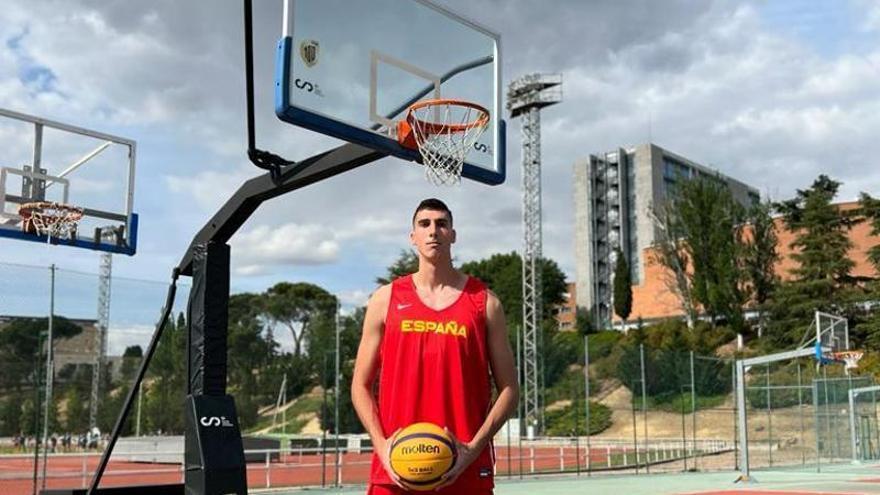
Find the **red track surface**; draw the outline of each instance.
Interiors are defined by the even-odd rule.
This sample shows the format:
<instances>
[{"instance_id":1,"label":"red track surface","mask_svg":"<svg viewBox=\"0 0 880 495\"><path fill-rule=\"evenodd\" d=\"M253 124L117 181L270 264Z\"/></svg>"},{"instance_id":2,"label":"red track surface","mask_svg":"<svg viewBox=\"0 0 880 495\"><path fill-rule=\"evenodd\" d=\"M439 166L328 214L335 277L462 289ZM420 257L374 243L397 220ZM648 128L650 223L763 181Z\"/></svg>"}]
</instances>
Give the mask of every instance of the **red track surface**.
<instances>
[{"instance_id":1,"label":"red track surface","mask_svg":"<svg viewBox=\"0 0 880 495\"><path fill-rule=\"evenodd\" d=\"M272 462L267 470L266 463L251 463L247 465L248 486L252 488L294 486L316 486L322 484L322 455L313 454L282 456L282 462ZM178 483L182 481L181 464L136 463L111 460L101 482L102 487ZM72 455L50 457L47 468L48 478L46 486L50 488L81 488L89 484L99 461L99 456L92 454L87 457ZM0 494L31 494L33 479L33 456L16 456L0 457ZM522 471L530 472L533 455L535 471L560 471L560 449L556 447L541 447L532 449L522 448ZM342 484L362 484L368 481L371 453L357 454L343 454L342 459ZM496 470L499 477L508 475L508 467L512 473L519 473L520 466L519 451L515 446L510 449L511 461L507 460L508 450L506 446L496 448ZM325 459L324 480L328 485L334 482L334 470L335 456L333 451L328 451ZM578 460L572 447L563 449L565 470L575 470ZM594 468L605 465L607 461L606 450L594 449L591 455ZM581 448L580 469L585 469L585 459ZM623 451L612 449L612 453L619 453ZM37 474L42 475L42 464ZM740 492L717 492L727 494Z\"/></svg>"}]
</instances>

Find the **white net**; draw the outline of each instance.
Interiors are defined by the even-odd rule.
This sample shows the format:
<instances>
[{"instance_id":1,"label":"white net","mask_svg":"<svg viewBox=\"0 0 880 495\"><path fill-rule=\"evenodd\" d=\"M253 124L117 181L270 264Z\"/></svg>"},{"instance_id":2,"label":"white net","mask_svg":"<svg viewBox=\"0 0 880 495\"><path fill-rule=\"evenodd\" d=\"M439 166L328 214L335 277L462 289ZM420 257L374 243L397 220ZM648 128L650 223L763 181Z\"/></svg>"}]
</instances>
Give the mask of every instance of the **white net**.
<instances>
[{"instance_id":1,"label":"white net","mask_svg":"<svg viewBox=\"0 0 880 495\"><path fill-rule=\"evenodd\" d=\"M463 165L470 150L489 125L489 112L478 106L451 100L438 100L429 104L415 105L410 109L407 119L411 127L425 167L425 174L428 181L436 185L452 185L460 183Z\"/></svg>"},{"instance_id":2,"label":"white net","mask_svg":"<svg viewBox=\"0 0 880 495\"><path fill-rule=\"evenodd\" d=\"M23 231L28 232L33 232L53 238L69 239L75 235L77 224L83 215L83 208L52 202L23 203L19 209L19 213L23 220Z\"/></svg>"},{"instance_id":3,"label":"white net","mask_svg":"<svg viewBox=\"0 0 880 495\"><path fill-rule=\"evenodd\" d=\"M831 354L835 360L844 362L846 370L858 369L858 364L865 352L859 351L845 351L843 352L836 352Z\"/></svg>"}]
</instances>

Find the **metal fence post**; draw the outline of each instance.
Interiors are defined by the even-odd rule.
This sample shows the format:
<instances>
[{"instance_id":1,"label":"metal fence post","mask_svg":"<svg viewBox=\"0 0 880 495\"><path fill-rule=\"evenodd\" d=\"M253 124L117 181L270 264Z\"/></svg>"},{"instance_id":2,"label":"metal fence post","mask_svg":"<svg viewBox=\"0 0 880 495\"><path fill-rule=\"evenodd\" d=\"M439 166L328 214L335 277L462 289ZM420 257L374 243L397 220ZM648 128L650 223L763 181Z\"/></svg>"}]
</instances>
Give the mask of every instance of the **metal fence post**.
<instances>
[{"instance_id":1,"label":"metal fence post","mask_svg":"<svg viewBox=\"0 0 880 495\"><path fill-rule=\"evenodd\" d=\"M739 456L738 433L737 406L735 401L733 412L733 440L734 462L734 470L739 470ZM731 390L735 397L738 397L736 366L736 360L734 359L731 363L731 373L732 386Z\"/></svg>"},{"instance_id":2,"label":"metal fence post","mask_svg":"<svg viewBox=\"0 0 880 495\"><path fill-rule=\"evenodd\" d=\"M696 405L695 376L695 358L694 351L690 351L690 374L692 417L692 450L694 453L694 461L693 466L694 470L698 470L698 463L699 455L697 455L696 436L696 428L697 424L696 419L697 412Z\"/></svg>"},{"instance_id":3,"label":"metal fence post","mask_svg":"<svg viewBox=\"0 0 880 495\"><path fill-rule=\"evenodd\" d=\"M805 465L805 451L803 450L805 447L805 428L803 408L803 402L802 395L803 391L802 386L802 373L800 360L797 360L796 365L797 363L798 403L798 409L800 421L800 444L802 451L802 465Z\"/></svg>"},{"instance_id":4,"label":"metal fence post","mask_svg":"<svg viewBox=\"0 0 880 495\"><path fill-rule=\"evenodd\" d=\"M650 460L648 454L648 439L649 441L648 430L647 405L646 400L646 379L645 366L644 345L640 344L641 379L642 410L644 437L643 444L645 448L645 469L646 473L650 473Z\"/></svg>"},{"instance_id":5,"label":"metal fence post","mask_svg":"<svg viewBox=\"0 0 880 495\"><path fill-rule=\"evenodd\" d=\"M770 377L770 363L767 363L766 368L766 389L767 411L768 426L767 430L768 444L768 463L771 468L773 464L772 459L772 411L771 400Z\"/></svg>"},{"instance_id":6,"label":"metal fence post","mask_svg":"<svg viewBox=\"0 0 880 495\"><path fill-rule=\"evenodd\" d=\"M266 450L265 455L265 467L266 473L265 484L266 488L271 488L270 463L270 452Z\"/></svg>"},{"instance_id":7,"label":"metal fence post","mask_svg":"<svg viewBox=\"0 0 880 495\"><path fill-rule=\"evenodd\" d=\"M589 336L584 334L584 345L585 363L584 367L585 385L585 404L586 424L585 428L586 434L586 457L587 475L591 476L591 442L590 393L589 379L590 377L589 368L590 364L589 353Z\"/></svg>"},{"instance_id":8,"label":"metal fence post","mask_svg":"<svg viewBox=\"0 0 880 495\"><path fill-rule=\"evenodd\" d=\"M53 331L55 295L55 275L56 267L54 263L50 265L50 305L48 319L48 335L47 350L46 373L46 390L44 407L43 442L42 490L46 490L46 485L49 442L49 412L53 398L53 384L54 380ZM35 442L37 438L38 433L35 432Z\"/></svg>"}]
</instances>

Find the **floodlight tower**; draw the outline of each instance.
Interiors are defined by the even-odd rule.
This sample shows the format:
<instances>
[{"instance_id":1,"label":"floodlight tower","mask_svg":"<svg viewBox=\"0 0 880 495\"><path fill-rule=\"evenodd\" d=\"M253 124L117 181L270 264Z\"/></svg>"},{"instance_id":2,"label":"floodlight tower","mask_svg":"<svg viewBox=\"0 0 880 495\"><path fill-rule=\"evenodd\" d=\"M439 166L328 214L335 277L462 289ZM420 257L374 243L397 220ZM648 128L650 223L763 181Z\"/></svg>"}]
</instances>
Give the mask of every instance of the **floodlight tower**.
<instances>
[{"instance_id":1,"label":"floodlight tower","mask_svg":"<svg viewBox=\"0 0 880 495\"><path fill-rule=\"evenodd\" d=\"M522 135L523 143L522 164L523 223L524 231L522 292L523 299L523 378L524 415L528 425L540 431L543 425L543 416L539 398L538 337L542 320L542 290L540 272L540 260L542 252L541 201L541 142L540 109L560 102L562 98L562 74L535 74L526 75L511 82L508 87L507 105L511 118L522 117Z\"/></svg>"},{"instance_id":2,"label":"floodlight tower","mask_svg":"<svg viewBox=\"0 0 880 495\"><path fill-rule=\"evenodd\" d=\"M110 295L112 264L112 253L102 253L100 266L96 332L95 339L95 361L93 367L89 417L89 428L94 428L97 424L98 405L100 393L101 369L106 362L107 346L107 334L109 326Z\"/></svg>"}]
</instances>

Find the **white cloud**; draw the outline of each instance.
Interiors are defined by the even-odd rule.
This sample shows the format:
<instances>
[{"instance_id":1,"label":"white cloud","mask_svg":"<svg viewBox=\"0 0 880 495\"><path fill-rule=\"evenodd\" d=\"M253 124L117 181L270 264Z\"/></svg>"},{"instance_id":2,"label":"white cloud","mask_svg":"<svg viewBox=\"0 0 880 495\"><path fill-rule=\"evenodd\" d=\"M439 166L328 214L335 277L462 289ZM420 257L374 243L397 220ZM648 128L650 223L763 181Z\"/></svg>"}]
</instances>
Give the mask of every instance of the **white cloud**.
<instances>
[{"instance_id":1,"label":"white cloud","mask_svg":"<svg viewBox=\"0 0 880 495\"><path fill-rule=\"evenodd\" d=\"M279 227L259 226L247 232L241 233L232 240L231 245L236 257L234 262L238 273L245 275L259 274L268 265L311 265L332 263L338 259L339 245L332 231L320 225L308 225L286 224Z\"/></svg>"},{"instance_id":2,"label":"white cloud","mask_svg":"<svg viewBox=\"0 0 880 495\"><path fill-rule=\"evenodd\" d=\"M364 290L351 290L347 291L342 291L336 294L339 299L341 304L346 307L360 307L365 306L372 292ZM342 311L346 314L351 314L351 311Z\"/></svg>"},{"instance_id":3,"label":"white cloud","mask_svg":"<svg viewBox=\"0 0 880 495\"><path fill-rule=\"evenodd\" d=\"M872 152L880 127L880 50L875 49L880 26L880 4L873 0L855 0L864 13L842 35L861 35L861 51L842 41L841 52L817 50L822 37L806 40L765 21L765 1L710 0L554 2L552 9L539 2L520 0L443 0L451 8L503 34L505 82L534 71L563 72L564 102L542 111L544 253L573 274L572 163L587 155L649 140L783 198L824 172L844 182L841 198L880 190L877 161ZM141 254L126 263L137 275L152 275L156 259L176 261L196 230L248 178L259 172L245 160L244 95L240 5L226 2L156 0L149 2L18 1L4 3L0 18L0 105L135 137L139 142L139 201L153 209L142 210ZM340 287L354 294L372 291L372 281L408 242L409 218L418 200L435 195L451 204L460 238L454 253L460 261L521 249L520 121L508 122L508 181L498 188L465 183L461 187L438 189L425 184L419 167L389 158L282 196L262 206L232 243L237 274L295 273L280 266L322 263L365 265L361 274L334 275ZM272 71L280 4L256 2L257 146L297 160L339 144L337 140L279 123L272 110ZM27 66L45 68L55 75L54 91L40 91L18 77ZM12 51L5 42L21 35L20 48Z\"/></svg>"},{"instance_id":4,"label":"white cloud","mask_svg":"<svg viewBox=\"0 0 880 495\"><path fill-rule=\"evenodd\" d=\"M875 32L880 31L880 3L877 3L876 0L860 0L858 3L865 11L862 21L861 30L869 32Z\"/></svg>"},{"instance_id":5,"label":"white cloud","mask_svg":"<svg viewBox=\"0 0 880 495\"><path fill-rule=\"evenodd\" d=\"M116 327L111 325L110 331L108 333L108 355L114 356L118 356L122 355L126 347L138 345L145 351L156 328L151 325L133 325L125 327Z\"/></svg>"}]
</instances>

